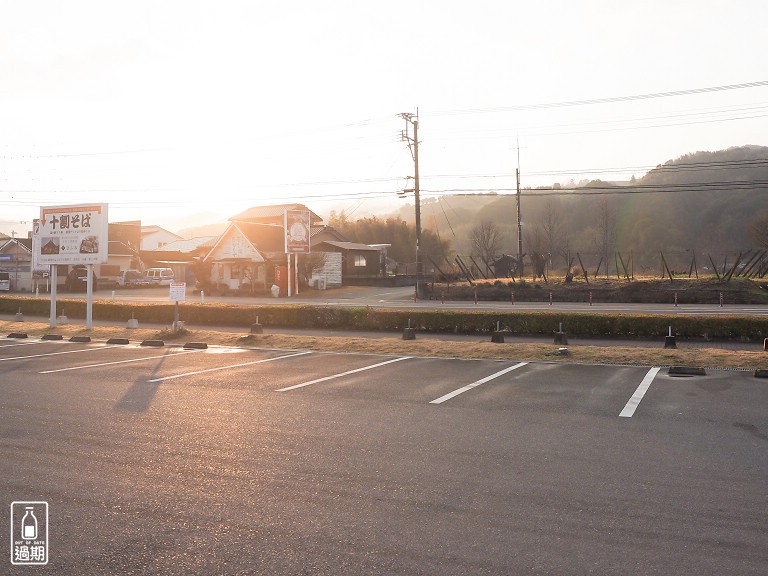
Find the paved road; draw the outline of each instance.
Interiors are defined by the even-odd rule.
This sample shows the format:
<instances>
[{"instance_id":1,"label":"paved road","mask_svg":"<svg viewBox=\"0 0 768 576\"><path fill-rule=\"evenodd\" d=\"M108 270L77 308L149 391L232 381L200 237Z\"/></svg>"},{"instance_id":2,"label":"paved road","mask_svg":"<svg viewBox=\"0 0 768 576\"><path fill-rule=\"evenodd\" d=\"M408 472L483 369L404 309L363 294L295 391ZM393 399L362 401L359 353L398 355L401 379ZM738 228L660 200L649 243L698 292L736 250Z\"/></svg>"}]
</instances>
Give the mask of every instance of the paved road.
<instances>
[{"instance_id":1,"label":"paved road","mask_svg":"<svg viewBox=\"0 0 768 576\"><path fill-rule=\"evenodd\" d=\"M323 292L311 290L291 298L226 297L195 294L188 297L188 302L211 302L240 303L244 305L286 303L337 306L369 306L387 308L471 310L531 310L586 311L598 313L676 314L685 315L768 315L768 305L755 305L727 304L723 306L702 304L674 305L672 296L669 304L646 304L596 303L592 306L586 303L547 302L497 302L447 301L443 303L436 301L413 301L413 287L388 288L347 287ZM144 289L119 289L114 291L114 297L111 290L99 290L94 298L129 302L167 302L169 296L167 287ZM83 293L61 293L61 298L84 298Z\"/></svg>"},{"instance_id":2,"label":"paved road","mask_svg":"<svg viewBox=\"0 0 768 576\"><path fill-rule=\"evenodd\" d=\"M481 361L218 348L200 351L2 339L0 349L0 502L44 500L50 505L50 564L45 567L14 567L0 555L0 574L456 574L765 574L768 570L768 383L744 371L710 371L706 377L674 378L655 368ZM9 513L0 513L0 532L8 534Z\"/></svg>"}]
</instances>

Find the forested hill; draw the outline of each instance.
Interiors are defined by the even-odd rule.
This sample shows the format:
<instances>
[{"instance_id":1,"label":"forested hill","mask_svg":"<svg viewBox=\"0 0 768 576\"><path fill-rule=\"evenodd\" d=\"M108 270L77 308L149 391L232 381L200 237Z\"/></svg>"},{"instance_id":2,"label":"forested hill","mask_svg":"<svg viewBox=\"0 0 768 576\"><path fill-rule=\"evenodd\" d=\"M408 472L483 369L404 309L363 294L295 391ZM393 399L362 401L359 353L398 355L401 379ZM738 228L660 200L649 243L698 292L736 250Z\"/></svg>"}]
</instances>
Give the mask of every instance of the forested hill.
<instances>
[{"instance_id":1,"label":"forested hill","mask_svg":"<svg viewBox=\"0 0 768 576\"><path fill-rule=\"evenodd\" d=\"M589 182L572 189L556 186L548 189L523 190L522 205L525 251L558 254L579 251L583 253L610 254L615 250L658 258L659 251L722 254L756 248L757 240L751 231L763 223L768 229L768 146L743 146L715 152L696 152L664 163L628 185L619 185L598 181ZM514 195L481 195L444 197L422 201L422 226L437 233L442 240L450 240L453 251L465 254L473 252L472 232L483 222L494 222L503 237L497 252L516 253L516 201ZM400 209L398 216L413 222L413 205Z\"/></svg>"}]
</instances>

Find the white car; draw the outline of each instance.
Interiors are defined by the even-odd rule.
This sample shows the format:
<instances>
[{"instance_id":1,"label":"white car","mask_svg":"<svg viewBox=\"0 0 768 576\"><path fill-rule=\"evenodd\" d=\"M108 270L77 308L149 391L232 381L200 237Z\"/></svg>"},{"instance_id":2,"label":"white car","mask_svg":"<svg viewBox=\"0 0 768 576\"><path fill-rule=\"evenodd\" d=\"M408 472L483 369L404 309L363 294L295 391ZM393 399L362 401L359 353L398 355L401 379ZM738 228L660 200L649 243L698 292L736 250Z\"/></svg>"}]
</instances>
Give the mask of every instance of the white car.
<instances>
[{"instance_id":1,"label":"white car","mask_svg":"<svg viewBox=\"0 0 768 576\"><path fill-rule=\"evenodd\" d=\"M170 285L174 280L174 271L170 268L148 268L143 275L148 279L155 285Z\"/></svg>"}]
</instances>

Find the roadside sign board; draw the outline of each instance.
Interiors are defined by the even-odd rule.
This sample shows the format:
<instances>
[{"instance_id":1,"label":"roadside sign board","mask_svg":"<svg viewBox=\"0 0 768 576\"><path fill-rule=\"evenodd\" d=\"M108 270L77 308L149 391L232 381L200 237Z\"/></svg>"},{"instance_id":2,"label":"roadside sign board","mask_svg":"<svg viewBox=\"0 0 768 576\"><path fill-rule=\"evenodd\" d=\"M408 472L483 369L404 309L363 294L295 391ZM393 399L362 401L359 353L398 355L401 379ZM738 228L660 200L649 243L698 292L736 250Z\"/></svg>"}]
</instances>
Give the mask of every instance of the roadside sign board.
<instances>
[{"instance_id":1,"label":"roadside sign board","mask_svg":"<svg viewBox=\"0 0 768 576\"><path fill-rule=\"evenodd\" d=\"M310 253L310 237L311 223L310 212L306 210L286 210L284 214L285 225L285 251L287 254L296 253Z\"/></svg>"},{"instance_id":2,"label":"roadside sign board","mask_svg":"<svg viewBox=\"0 0 768 576\"><path fill-rule=\"evenodd\" d=\"M41 250L40 249L40 220L36 218L33 220L32 243L32 270L34 278L44 278L50 271L50 266L45 266L40 263Z\"/></svg>"},{"instance_id":3,"label":"roadside sign board","mask_svg":"<svg viewBox=\"0 0 768 576\"><path fill-rule=\"evenodd\" d=\"M172 282L169 286L169 300L173 302L182 302L186 301L186 282Z\"/></svg>"},{"instance_id":4,"label":"roadside sign board","mask_svg":"<svg viewBox=\"0 0 768 576\"><path fill-rule=\"evenodd\" d=\"M51 207L40 207L40 221L34 225L33 239L37 236L36 249L40 251L35 266L41 266L51 264L94 264L108 262L108 204L86 204Z\"/></svg>"}]
</instances>

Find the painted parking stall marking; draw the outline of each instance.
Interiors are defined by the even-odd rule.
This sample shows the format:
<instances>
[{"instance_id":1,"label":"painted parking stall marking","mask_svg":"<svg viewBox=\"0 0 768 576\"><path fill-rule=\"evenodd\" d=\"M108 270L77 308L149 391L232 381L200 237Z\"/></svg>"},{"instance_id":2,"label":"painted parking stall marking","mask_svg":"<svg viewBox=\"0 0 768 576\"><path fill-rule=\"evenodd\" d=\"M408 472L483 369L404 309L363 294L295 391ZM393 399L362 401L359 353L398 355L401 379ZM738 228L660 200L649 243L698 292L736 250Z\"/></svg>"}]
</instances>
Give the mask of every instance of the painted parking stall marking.
<instances>
[{"instance_id":1,"label":"painted parking stall marking","mask_svg":"<svg viewBox=\"0 0 768 576\"><path fill-rule=\"evenodd\" d=\"M632 417L651 384L653 380L660 370L660 367L653 367L648 372L643 379L633 395L629 400L619 415L621 417Z\"/></svg>"},{"instance_id":2,"label":"painted parking stall marking","mask_svg":"<svg viewBox=\"0 0 768 576\"><path fill-rule=\"evenodd\" d=\"M186 354L195 353L200 353L200 350L185 350L187 351L173 352L167 352L161 355L130 359L126 360L114 361L63 368L41 371L40 374L47 374L98 367L121 364L139 362L162 358L164 358Z\"/></svg>"},{"instance_id":3,"label":"painted parking stall marking","mask_svg":"<svg viewBox=\"0 0 768 576\"><path fill-rule=\"evenodd\" d=\"M28 355L4 358L0 358L0 362L16 360L44 357L67 354L90 352L92 352L114 348L118 348L122 346L105 345L105 346L74 350L46 353Z\"/></svg>"},{"instance_id":4,"label":"painted parking stall marking","mask_svg":"<svg viewBox=\"0 0 768 576\"><path fill-rule=\"evenodd\" d=\"M310 354L312 351L301 351L301 352L258 360L213 368L194 371L163 377L147 380L148 383L153 383L206 373L253 365L275 361Z\"/></svg>"},{"instance_id":5,"label":"painted parking stall marking","mask_svg":"<svg viewBox=\"0 0 768 576\"><path fill-rule=\"evenodd\" d=\"M45 340L30 340L32 341L26 340L28 341L20 341L12 343L0 344L0 348L10 347L14 347L28 345L42 344L51 343L55 343L55 341Z\"/></svg>"},{"instance_id":6,"label":"painted parking stall marking","mask_svg":"<svg viewBox=\"0 0 768 576\"><path fill-rule=\"evenodd\" d=\"M490 375L475 382L462 387L434 400L430 401L430 404L440 404L465 392L503 375L527 365L527 362L521 362Z\"/></svg>"},{"instance_id":7,"label":"painted parking stall marking","mask_svg":"<svg viewBox=\"0 0 768 576\"><path fill-rule=\"evenodd\" d=\"M410 359L412 357L399 357L394 359L389 360L368 366L321 378L298 384L278 389L277 392L285 392L312 385L318 383L330 380L357 373L404 360Z\"/></svg>"}]
</instances>

